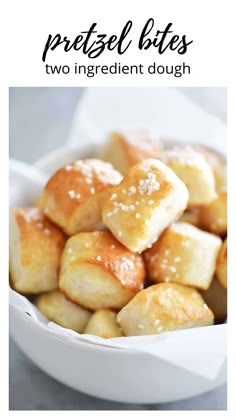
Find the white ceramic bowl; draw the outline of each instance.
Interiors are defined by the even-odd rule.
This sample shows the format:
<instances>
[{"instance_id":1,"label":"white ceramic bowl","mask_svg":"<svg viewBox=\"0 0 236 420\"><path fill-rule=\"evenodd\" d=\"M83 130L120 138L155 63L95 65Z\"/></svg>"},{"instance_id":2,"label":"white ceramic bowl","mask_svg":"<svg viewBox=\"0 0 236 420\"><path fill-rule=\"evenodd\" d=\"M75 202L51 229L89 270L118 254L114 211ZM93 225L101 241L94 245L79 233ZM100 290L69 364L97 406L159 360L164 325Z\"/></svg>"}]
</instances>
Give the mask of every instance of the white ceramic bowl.
<instances>
[{"instance_id":1,"label":"white ceramic bowl","mask_svg":"<svg viewBox=\"0 0 236 420\"><path fill-rule=\"evenodd\" d=\"M10 332L12 337L27 356L46 373L65 384L79 391L101 398L120 402L137 403L158 403L174 401L198 395L222 385L226 382L226 360L215 379L209 380L170 363L150 354L134 350L112 348L76 341L71 341L61 338L59 334L49 332L24 311L10 305ZM61 148L35 164L37 168L49 175L63 164L75 159L91 156L91 146L89 149L67 148ZM17 196L14 206L24 204L24 197ZM201 352L202 362L207 363L204 359L204 353ZM200 346L205 344L199 342ZM196 362L193 358L192 363Z\"/></svg>"}]
</instances>

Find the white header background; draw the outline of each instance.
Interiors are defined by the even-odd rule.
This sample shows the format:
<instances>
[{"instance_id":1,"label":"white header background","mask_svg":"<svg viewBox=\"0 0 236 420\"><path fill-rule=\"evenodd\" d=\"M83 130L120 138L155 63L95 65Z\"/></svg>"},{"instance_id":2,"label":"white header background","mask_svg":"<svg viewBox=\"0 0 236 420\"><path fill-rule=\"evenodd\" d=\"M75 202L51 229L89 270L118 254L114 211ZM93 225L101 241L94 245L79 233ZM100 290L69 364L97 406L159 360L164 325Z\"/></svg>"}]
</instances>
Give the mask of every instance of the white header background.
<instances>
[{"instance_id":1,"label":"white header background","mask_svg":"<svg viewBox=\"0 0 236 420\"><path fill-rule=\"evenodd\" d=\"M236 237L233 225L236 213L235 198L235 159L234 146L236 140L235 117L236 102L235 79L233 60L235 56L235 28L233 1L201 0L169 0L155 1L147 0L143 2L126 0L112 1L49 0L31 1L21 0L15 1L9 0L4 2L6 6L1 5L0 17L1 21L0 80L1 121L0 125L1 189L1 225L0 229L1 235L0 247L2 276L0 318L2 322L1 335L2 364L1 369L2 391L0 395L0 406L6 412L8 408L8 367L6 362L8 358L8 327L7 323L8 305L8 289L6 280L8 276L8 255L7 251L8 235L8 162L8 86L224 86L228 87L228 127L229 189L232 193L229 200L230 232L229 263L230 285L229 302L231 309L229 320L229 357L230 361L229 380L229 410L233 410L234 402L233 387L236 349L233 341L235 320L235 307L236 289L234 259L235 261ZM167 75L126 75L116 76L106 75L89 78L72 74L66 75L47 75L42 60L42 53L49 34L59 33L73 40L82 30L88 30L93 22L97 22L97 30L102 33L119 34L128 20L133 20L133 26L129 35L134 41L126 53L121 56L114 52L104 52L98 59L90 60L79 51L71 51L67 53L60 47L53 52L49 51L46 63L51 64L72 65L76 62L80 64L112 64L116 61L122 64L151 64L155 61L160 64L178 64L184 62L191 66L191 74L177 78ZM139 51L136 45L143 26L150 17L154 18L156 30L164 30L169 21L173 23L172 30L179 35L186 34L188 40L194 40L185 55L180 56L174 51L169 51L159 56L155 47L145 51ZM221 417L224 413L214 413L214 418ZM190 416L197 417L199 413L193 412ZM162 413L169 418L172 413ZM59 417L64 413L56 413ZM182 418L185 413L179 413Z\"/></svg>"},{"instance_id":2,"label":"white header background","mask_svg":"<svg viewBox=\"0 0 236 420\"><path fill-rule=\"evenodd\" d=\"M208 0L188 1L184 0L172 1L155 1L147 0L143 2L127 0L120 0L115 2L102 0L96 1L58 1L51 0L31 1L22 0L10 2L8 22L3 42L7 61L3 62L10 84L15 86L24 85L52 86L62 84L68 86L78 85L82 86L102 84L108 86L135 86L139 85L148 86L156 85L181 86L196 85L200 86L217 85L225 86L227 82L228 71L227 66L227 52L230 40L228 32L228 21L230 14L226 7L227 1ZM123 75L119 76L105 75L100 77L89 78L72 74L66 75L46 75L45 70L45 65L42 61L42 54L49 34L67 36L72 42L81 31L88 31L93 22L97 23L96 29L99 33L114 34L120 34L127 20L133 20L133 25L127 39L132 37L133 41L128 50L121 56L115 51L105 51L98 59L90 59L80 51L71 50L66 53L61 46L48 53L46 62L50 64L67 65L72 65L76 62L80 64L112 64L116 61L126 64L151 64L155 61L161 64L178 64L184 61L191 66L191 74L184 77L177 78L167 75ZM188 40L194 42L189 46L186 54L180 55L175 51L168 50L159 56L156 47L140 51L137 46L139 37L146 22L151 16L155 21L155 25L151 33L154 37L155 29L164 30L169 22L173 23L172 28L174 34L182 35L186 34Z\"/></svg>"}]
</instances>

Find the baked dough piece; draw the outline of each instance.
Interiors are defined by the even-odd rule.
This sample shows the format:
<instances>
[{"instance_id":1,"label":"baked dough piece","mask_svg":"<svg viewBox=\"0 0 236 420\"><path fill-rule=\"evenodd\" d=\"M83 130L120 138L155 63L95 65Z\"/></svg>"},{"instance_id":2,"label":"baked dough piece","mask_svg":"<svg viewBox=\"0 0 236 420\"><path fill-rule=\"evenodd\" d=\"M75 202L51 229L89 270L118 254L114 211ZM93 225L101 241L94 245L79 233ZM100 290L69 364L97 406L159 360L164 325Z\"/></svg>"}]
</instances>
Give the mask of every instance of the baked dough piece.
<instances>
[{"instance_id":1,"label":"baked dough piece","mask_svg":"<svg viewBox=\"0 0 236 420\"><path fill-rule=\"evenodd\" d=\"M130 167L141 161L145 159L152 158L159 158L161 150L161 147L158 141L149 134L147 131L138 131L112 132L107 142L102 150L100 151L98 156L103 160L112 163L113 166L123 174L125 174Z\"/></svg>"},{"instance_id":2,"label":"baked dough piece","mask_svg":"<svg viewBox=\"0 0 236 420\"><path fill-rule=\"evenodd\" d=\"M218 257L216 267L216 275L219 281L222 285L223 287L227 288L227 238L223 243L223 244Z\"/></svg>"},{"instance_id":3,"label":"baked dough piece","mask_svg":"<svg viewBox=\"0 0 236 420\"><path fill-rule=\"evenodd\" d=\"M70 301L58 290L50 292L44 293L40 295L36 298L35 305L47 319L63 327L71 329L79 333L83 333L91 315L91 312L77 305Z\"/></svg>"},{"instance_id":4,"label":"baked dough piece","mask_svg":"<svg viewBox=\"0 0 236 420\"><path fill-rule=\"evenodd\" d=\"M160 284L149 287L138 293L117 315L117 320L126 336L133 336L159 334L168 331L205 326L212 325L214 319L212 311L208 307L199 293L193 288L173 283L172 284L160 283Z\"/></svg>"},{"instance_id":5,"label":"baked dough piece","mask_svg":"<svg viewBox=\"0 0 236 420\"><path fill-rule=\"evenodd\" d=\"M182 214L178 220L178 222L190 223L191 224L197 227L200 227L200 220L199 211L199 207L194 207L190 209L189 209Z\"/></svg>"},{"instance_id":6,"label":"baked dough piece","mask_svg":"<svg viewBox=\"0 0 236 420\"><path fill-rule=\"evenodd\" d=\"M96 311L91 317L84 332L86 334L90 334L102 337L103 338L110 338L119 337L123 336L122 330L118 324L116 318L117 312L114 310L106 308L107 309L101 309Z\"/></svg>"},{"instance_id":7,"label":"baked dough piece","mask_svg":"<svg viewBox=\"0 0 236 420\"><path fill-rule=\"evenodd\" d=\"M59 280L59 288L73 301L92 310L107 308L121 309L139 290L143 288L145 276L145 271L142 257L131 252L122 245L108 232L89 232L75 235L68 240L62 256L61 268Z\"/></svg>"},{"instance_id":8,"label":"baked dough piece","mask_svg":"<svg viewBox=\"0 0 236 420\"><path fill-rule=\"evenodd\" d=\"M227 235L227 192L222 190L218 195L212 202L205 206L201 206L199 212L200 224L203 229L218 235L223 236Z\"/></svg>"},{"instance_id":9,"label":"baked dough piece","mask_svg":"<svg viewBox=\"0 0 236 420\"><path fill-rule=\"evenodd\" d=\"M41 205L42 195L43 197L42 192L40 195L36 197L36 198L32 204L32 207L41 208Z\"/></svg>"},{"instance_id":10,"label":"baked dough piece","mask_svg":"<svg viewBox=\"0 0 236 420\"><path fill-rule=\"evenodd\" d=\"M122 180L122 176L112 168L111 164L94 159L88 159L90 160L78 161L66 165L57 171L48 182L38 203L40 207L49 218L63 229L68 235L72 235L82 231L90 231L100 227L101 221L101 214L104 198L111 188Z\"/></svg>"},{"instance_id":11,"label":"baked dough piece","mask_svg":"<svg viewBox=\"0 0 236 420\"><path fill-rule=\"evenodd\" d=\"M218 154L214 151L203 147L201 146L194 146L194 149L203 154L203 155L211 166L214 174L215 180L215 184L216 192L218 193L222 191L226 190L227 179L226 174L226 164L223 158Z\"/></svg>"},{"instance_id":12,"label":"baked dough piece","mask_svg":"<svg viewBox=\"0 0 236 420\"><path fill-rule=\"evenodd\" d=\"M188 189L189 197L188 207L196 206L208 203L215 197L215 181L212 168L203 155L192 148L188 146L184 147L176 147L164 151L161 156L161 160L173 170L180 179L184 182Z\"/></svg>"},{"instance_id":13,"label":"baked dough piece","mask_svg":"<svg viewBox=\"0 0 236 420\"><path fill-rule=\"evenodd\" d=\"M223 287L222 286L216 278L214 278L208 290L204 291L200 291L203 298L211 310L213 311L216 322L223 322L226 320L227 316L227 290Z\"/></svg>"},{"instance_id":14,"label":"baked dough piece","mask_svg":"<svg viewBox=\"0 0 236 420\"><path fill-rule=\"evenodd\" d=\"M112 192L108 194L105 200L103 208L103 222L112 232L115 237L130 250L134 252L141 252L152 245L164 229L172 222L177 219L186 207L188 199L188 193L186 188L182 181L175 175L173 171L160 161L155 159L147 159L137 164L130 168L121 183L115 187Z\"/></svg>"},{"instance_id":15,"label":"baked dough piece","mask_svg":"<svg viewBox=\"0 0 236 420\"><path fill-rule=\"evenodd\" d=\"M206 290L208 289L212 280L216 265L216 261L220 250L222 241L219 237L203 231L187 223L176 223L166 229L159 239L150 250L146 251L144 255L145 259L148 276L154 281L159 282L175 282L184 284Z\"/></svg>"},{"instance_id":16,"label":"baked dough piece","mask_svg":"<svg viewBox=\"0 0 236 420\"><path fill-rule=\"evenodd\" d=\"M63 232L44 216L44 215L38 208L19 208L11 211L10 216L10 230L9 234L10 238L10 250L9 254L10 266L10 274L12 287L17 291L24 294L33 294L56 289L58 287L57 282L57 276L61 254L67 238Z\"/></svg>"}]
</instances>

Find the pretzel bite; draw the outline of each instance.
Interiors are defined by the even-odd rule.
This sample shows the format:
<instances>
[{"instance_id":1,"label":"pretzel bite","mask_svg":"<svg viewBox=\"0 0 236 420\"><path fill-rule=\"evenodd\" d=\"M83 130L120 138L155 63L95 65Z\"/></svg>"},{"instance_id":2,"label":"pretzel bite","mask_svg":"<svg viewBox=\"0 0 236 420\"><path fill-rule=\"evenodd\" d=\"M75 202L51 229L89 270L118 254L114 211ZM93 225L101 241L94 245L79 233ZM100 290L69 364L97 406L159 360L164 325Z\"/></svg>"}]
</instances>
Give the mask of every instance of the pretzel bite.
<instances>
[{"instance_id":1,"label":"pretzel bite","mask_svg":"<svg viewBox=\"0 0 236 420\"><path fill-rule=\"evenodd\" d=\"M72 237L67 242L62 257L61 268L59 280L59 288L73 301L92 310L107 308L121 309L144 285L145 271L142 257L131 252L122 245L108 232L89 232L78 234Z\"/></svg>"},{"instance_id":2,"label":"pretzel bite","mask_svg":"<svg viewBox=\"0 0 236 420\"><path fill-rule=\"evenodd\" d=\"M130 167L143 160L150 158L159 158L161 149L159 142L154 138L146 131L127 131L125 132L113 132L110 136L104 148L100 151L99 156L102 160L112 163L113 166L123 174L125 174Z\"/></svg>"},{"instance_id":3,"label":"pretzel bite","mask_svg":"<svg viewBox=\"0 0 236 420\"><path fill-rule=\"evenodd\" d=\"M64 233L50 221L49 221L39 209L35 208L19 208L11 211L10 216L9 242L10 248L9 252L10 274L12 287L17 291L24 294L30 294L53 290L57 288L57 276L61 254L66 241L66 237Z\"/></svg>"},{"instance_id":4,"label":"pretzel bite","mask_svg":"<svg viewBox=\"0 0 236 420\"><path fill-rule=\"evenodd\" d=\"M216 267L216 275L219 281L224 288L227 288L227 238L223 243L223 244L218 257Z\"/></svg>"},{"instance_id":5,"label":"pretzel bite","mask_svg":"<svg viewBox=\"0 0 236 420\"><path fill-rule=\"evenodd\" d=\"M214 315L216 322L224 322L227 317L227 290L220 284L218 280L214 278L208 290L204 291L200 291L203 298L207 304L214 314Z\"/></svg>"},{"instance_id":6,"label":"pretzel bite","mask_svg":"<svg viewBox=\"0 0 236 420\"><path fill-rule=\"evenodd\" d=\"M59 290L55 290L55 291L44 293L40 295L36 298L35 305L46 318L51 321L63 327L71 329L79 333L83 332L88 322L91 315L91 312L73 303L66 298Z\"/></svg>"},{"instance_id":7,"label":"pretzel bite","mask_svg":"<svg viewBox=\"0 0 236 420\"><path fill-rule=\"evenodd\" d=\"M32 204L32 207L41 208L42 193L39 195L38 195Z\"/></svg>"},{"instance_id":8,"label":"pretzel bite","mask_svg":"<svg viewBox=\"0 0 236 420\"><path fill-rule=\"evenodd\" d=\"M126 336L152 335L174 330L198 327L212 325L214 318L212 311L208 307L199 293L193 288L174 283L171 284L162 283L151 286L138 293L117 315L117 320L123 331Z\"/></svg>"},{"instance_id":9,"label":"pretzel bite","mask_svg":"<svg viewBox=\"0 0 236 420\"><path fill-rule=\"evenodd\" d=\"M215 198L215 181L213 171L210 165L201 153L188 146L184 147L176 147L164 151L161 156L161 160L170 167L183 182L188 187L189 197L188 207L196 206L208 203Z\"/></svg>"},{"instance_id":10,"label":"pretzel bite","mask_svg":"<svg viewBox=\"0 0 236 420\"><path fill-rule=\"evenodd\" d=\"M118 324L116 318L117 312L114 310L106 308L107 309L101 309L96 311L91 317L84 332L86 334L90 334L102 337L103 338L110 338L119 337L123 336L122 330Z\"/></svg>"},{"instance_id":11,"label":"pretzel bite","mask_svg":"<svg viewBox=\"0 0 236 420\"><path fill-rule=\"evenodd\" d=\"M103 208L103 222L112 232L115 237L130 250L134 252L141 252L153 244L164 229L172 222L177 219L186 207L188 199L188 193L186 188L182 181L175 175L173 171L160 161L155 159L149 159L141 162L130 168L121 183L115 187L112 192L108 194L105 200Z\"/></svg>"},{"instance_id":12,"label":"pretzel bite","mask_svg":"<svg viewBox=\"0 0 236 420\"><path fill-rule=\"evenodd\" d=\"M203 154L203 155L208 162L212 168L214 174L215 180L215 184L216 192L218 193L226 189L226 182L227 184L226 175L226 165L222 157L214 151L208 149L201 146L194 146L194 149Z\"/></svg>"},{"instance_id":13,"label":"pretzel bite","mask_svg":"<svg viewBox=\"0 0 236 420\"><path fill-rule=\"evenodd\" d=\"M194 207L190 209L189 209L182 214L178 220L178 222L182 222L189 223L197 227L200 227L199 207Z\"/></svg>"},{"instance_id":14,"label":"pretzel bite","mask_svg":"<svg viewBox=\"0 0 236 420\"><path fill-rule=\"evenodd\" d=\"M217 257L219 253L222 241L219 237L203 231L190 224L178 222L174 224L164 231L158 241L154 244L152 248L144 253L147 272L150 279L156 282L175 282L192 286L205 290L209 288L215 269Z\"/></svg>"},{"instance_id":15,"label":"pretzel bite","mask_svg":"<svg viewBox=\"0 0 236 420\"><path fill-rule=\"evenodd\" d=\"M55 173L48 182L41 197L38 201L40 207L49 218L63 229L68 235L72 235L82 231L90 231L100 227L101 221L101 212L104 198L114 185L120 182L122 178L120 174L112 168L111 164L94 159L78 161L64 166Z\"/></svg>"},{"instance_id":16,"label":"pretzel bite","mask_svg":"<svg viewBox=\"0 0 236 420\"><path fill-rule=\"evenodd\" d=\"M199 214L200 224L203 229L213 233L221 236L225 236L227 232L227 192L222 190L213 201L207 205L200 207Z\"/></svg>"}]
</instances>

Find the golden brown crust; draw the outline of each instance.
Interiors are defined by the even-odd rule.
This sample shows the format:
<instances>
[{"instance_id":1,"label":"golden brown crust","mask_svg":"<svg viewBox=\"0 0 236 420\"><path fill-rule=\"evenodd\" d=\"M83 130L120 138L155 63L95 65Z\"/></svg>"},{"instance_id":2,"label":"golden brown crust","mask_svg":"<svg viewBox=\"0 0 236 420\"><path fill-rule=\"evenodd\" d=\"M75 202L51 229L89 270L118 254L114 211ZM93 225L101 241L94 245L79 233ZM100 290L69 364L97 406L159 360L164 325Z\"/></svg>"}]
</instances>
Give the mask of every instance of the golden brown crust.
<instances>
[{"instance_id":1,"label":"golden brown crust","mask_svg":"<svg viewBox=\"0 0 236 420\"><path fill-rule=\"evenodd\" d=\"M227 288L227 238L223 243L223 244L218 257L216 267L216 275L219 281L224 288Z\"/></svg>"},{"instance_id":2,"label":"golden brown crust","mask_svg":"<svg viewBox=\"0 0 236 420\"><path fill-rule=\"evenodd\" d=\"M158 159L160 155L161 148L156 139L153 138L148 132L139 130L141 131L135 131L117 132L113 133L113 136L119 139L127 164L127 169L139 162L146 159L150 158L154 158Z\"/></svg>"},{"instance_id":3,"label":"golden brown crust","mask_svg":"<svg viewBox=\"0 0 236 420\"><path fill-rule=\"evenodd\" d=\"M227 191L221 191L217 196L212 202L205 206L201 206L199 210L199 216L201 228L208 231L221 236L225 236L227 233Z\"/></svg>"},{"instance_id":4,"label":"golden brown crust","mask_svg":"<svg viewBox=\"0 0 236 420\"><path fill-rule=\"evenodd\" d=\"M46 186L42 196L38 203L40 207L50 219L60 226L70 235L74 234L87 228L83 223L83 219L87 216L87 224L88 230L94 229L101 221L101 207L105 196L113 186L120 182L122 178L120 174L113 169L111 165L96 159L89 159L87 160L73 162L61 168L51 177Z\"/></svg>"},{"instance_id":5,"label":"golden brown crust","mask_svg":"<svg viewBox=\"0 0 236 420\"><path fill-rule=\"evenodd\" d=\"M208 307L196 289L178 284L174 283L169 284L161 283L160 284L149 287L138 293L117 315L117 320L126 336L158 334L168 331L186 328L190 328L208 325L212 325L214 319L212 311Z\"/></svg>"},{"instance_id":6,"label":"golden brown crust","mask_svg":"<svg viewBox=\"0 0 236 420\"><path fill-rule=\"evenodd\" d=\"M152 244L160 233L174 220L179 216L186 206L188 198L187 190L185 186L166 165L159 161L154 159L148 159L130 168L126 175L119 185L113 188L112 192L108 194L105 200L103 208L103 222L112 232L117 239L129 249L135 252L141 252Z\"/></svg>"},{"instance_id":7,"label":"golden brown crust","mask_svg":"<svg viewBox=\"0 0 236 420\"><path fill-rule=\"evenodd\" d=\"M128 301L143 287L145 276L144 264L141 256L133 253L128 250L122 245L108 232L89 232L75 235L68 240L62 256L61 270L59 284L60 288L71 300L94 310L105 307L120 308L124 301ZM92 289L87 291L89 283ZM73 281L74 276L77 280Z\"/></svg>"},{"instance_id":8,"label":"golden brown crust","mask_svg":"<svg viewBox=\"0 0 236 420\"><path fill-rule=\"evenodd\" d=\"M206 289L210 286L215 270L216 261L221 245L221 239L213 235L203 231L187 223L183 223L177 222L164 231L161 236L151 249L146 251L144 254L148 276L155 282L175 282L192 286L202 289Z\"/></svg>"},{"instance_id":9,"label":"golden brown crust","mask_svg":"<svg viewBox=\"0 0 236 420\"><path fill-rule=\"evenodd\" d=\"M188 189L189 197L188 208L197 206L209 203L213 199L215 198L215 181L212 168L203 155L189 146L183 147L175 147L165 150L161 155L161 160L173 170L176 174L184 183Z\"/></svg>"},{"instance_id":10,"label":"golden brown crust","mask_svg":"<svg viewBox=\"0 0 236 420\"><path fill-rule=\"evenodd\" d=\"M83 334L90 334L102 337L107 339L110 338L119 337L123 336L122 330L118 324L116 318L117 312L111 309L106 308L102 309L96 311L91 317Z\"/></svg>"},{"instance_id":11,"label":"golden brown crust","mask_svg":"<svg viewBox=\"0 0 236 420\"><path fill-rule=\"evenodd\" d=\"M158 141L151 135L147 131L141 130L135 130L137 131L132 131L112 132L104 148L100 151L100 155L103 160L107 161L112 163L114 167L118 170L124 175L130 167L143 160L150 158L154 158L158 159L161 151L161 147Z\"/></svg>"},{"instance_id":12,"label":"golden brown crust","mask_svg":"<svg viewBox=\"0 0 236 420\"><path fill-rule=\"evenodd\" d=\"M201 294L203 298L211 310L213 311L216 322L223 322L226 320L227 316L227 291L220 283L216 278L214 278L211 284L209 289L205 291L201 291Z\"/></svg>"},{"instance_id":13,"label":"golden brown crust","mask_svg":"<svg viewBox=\"0 0 236 420\"><path fill-rule=\"evenodd\" d=\"M207 161L211 166L214 174L216 191L218 193L222 191L226 190L226 186L227 182L226 177L226 164L223 158L218 154L214 151L206 148L202 146L194 146L194 149L203 154Z\"/></svg>"},{"instance_id":14,"label":"golden brown crust","mask_svg":"<svg viewBox=\"0 0 236 420\"><path fill-rule=\"evenodd\" d=\"M57 286L57 276L61 254L67 238L63 232L49 220L44 215L38 208L19 208L11 211L10 218L10 272L13 288L18 291L24 293L38 293L44 291L55 289Z\"/></svg>"},{"instance_id":15,"label":"golden brown crust","mask_svg":"<svg viewBox=\"0 0 236 420\"><path fill-rule=\"evenodd\" d=\"M91 316L91 312L69 301L58 289L54 291L41 294L36 298L35 305L48 320L54 322L62 327L71 329L82 334Z\"/></svg>"}]
</instances>

